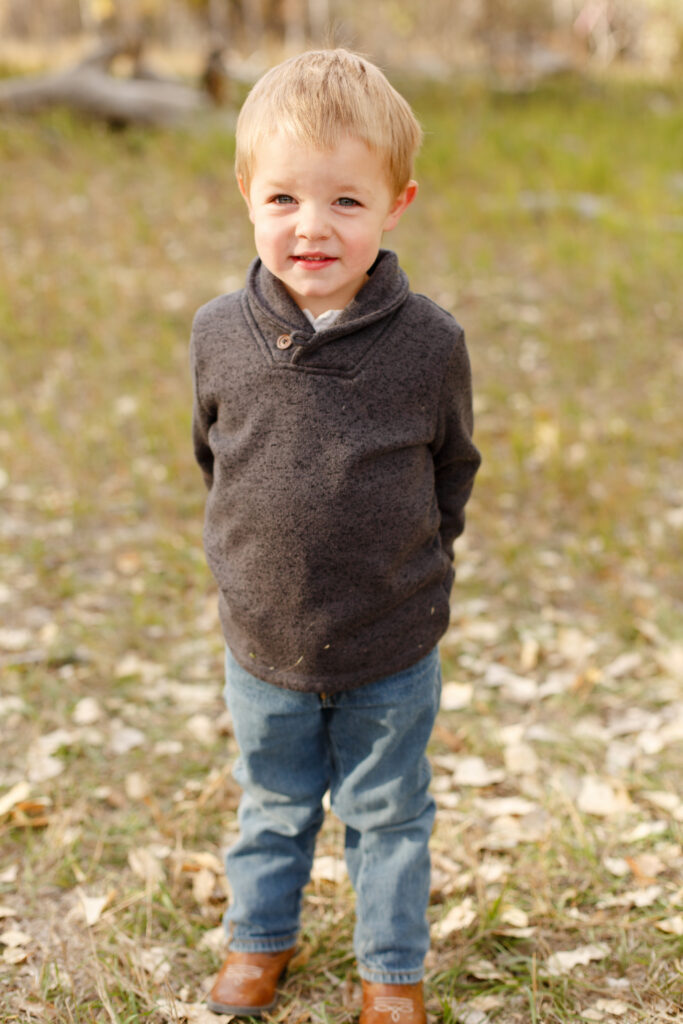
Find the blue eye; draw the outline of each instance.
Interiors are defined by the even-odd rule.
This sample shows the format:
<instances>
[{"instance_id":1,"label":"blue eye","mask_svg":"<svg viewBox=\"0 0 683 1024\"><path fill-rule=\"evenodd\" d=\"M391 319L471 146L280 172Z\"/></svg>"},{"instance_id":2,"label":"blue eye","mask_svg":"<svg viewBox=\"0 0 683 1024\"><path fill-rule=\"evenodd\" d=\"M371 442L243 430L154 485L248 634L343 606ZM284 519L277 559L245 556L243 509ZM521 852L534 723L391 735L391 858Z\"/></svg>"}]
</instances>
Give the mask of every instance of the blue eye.
<instances>
[{"instance_id":1,"label":"blue eye","mask_svg":"<svg viewBox=\"0 0 683 1024\"><path fill-rule=\"evenodd\" d=\"M337 201L338 205L349 207L360 205L356 200L349 197L340 197Z\"/></svg>"},{"instance_id":2,"label":"blue eye","mask_svg":"<svg viewBox=\"0 0 683 1024\"><path fill-rule=\"evenodd\" d=\"M294 201L293 197L289 195L285 194L280 194L273 197L271 201L279 205L287 205L293 203Z\"/></svg>"}]
</instances>

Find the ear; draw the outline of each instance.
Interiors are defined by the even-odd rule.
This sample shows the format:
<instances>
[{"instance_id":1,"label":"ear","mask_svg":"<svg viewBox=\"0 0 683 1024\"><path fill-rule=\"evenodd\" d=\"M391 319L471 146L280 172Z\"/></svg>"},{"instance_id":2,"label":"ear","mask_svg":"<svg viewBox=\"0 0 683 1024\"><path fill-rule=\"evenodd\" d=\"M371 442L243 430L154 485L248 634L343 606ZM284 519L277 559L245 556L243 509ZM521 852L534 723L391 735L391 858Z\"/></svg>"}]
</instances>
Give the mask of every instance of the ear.
<instances>
[{"instance_id":1,"label":"ear","mask_svg":"<svg viewBox=\"0 0 683 1024\"><path fill-rule=\"evenodd\" d=\"M410 180L402 192L397 196L392 205L383 227L384 231L392 230L398 223L401 217L407 208L415 200L418 190L418 183L414 180Z\"/></svg>"},{"instance_id":2,"label":"ear","mask_svg":"<svg viewBox=\"0 0 683 1024\"><path fill-rule=\"evenodd\" d=\"M247 206L250 220L254 221L252 205L250 199L249 192L241 175L237 175L237 180L238 186Z\"/></svg>"}]
</instances>

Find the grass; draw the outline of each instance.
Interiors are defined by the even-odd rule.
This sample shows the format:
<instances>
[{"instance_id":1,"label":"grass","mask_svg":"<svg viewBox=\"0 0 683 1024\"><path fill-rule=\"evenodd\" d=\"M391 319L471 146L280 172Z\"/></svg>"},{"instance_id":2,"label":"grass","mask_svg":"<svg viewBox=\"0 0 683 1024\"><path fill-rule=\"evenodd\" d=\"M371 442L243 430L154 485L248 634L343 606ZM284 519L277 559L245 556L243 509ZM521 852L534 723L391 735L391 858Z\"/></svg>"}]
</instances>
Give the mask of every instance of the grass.
<instances>
[{"instance_id":1,"label":"grass","mask_svg":"<svg viewBox=\"0 0 683 1024\"><path fill-rule=\"evenodd\" d=\"M478 442L485 457L460 551L452 627L442 645L445 680L473 686L461 709L442 712L433 745L439 817L435 834L434 941L428 962L429 1013L446 1024L673 1021L682 1000L680 934L659 927L681 916L682 517L680 292L683 110L680 87L566 79L523 96L490 94L474 86L405 85L426 129L418 201L392 239L415 287L454 311L467 328L475 378ZM190 452L187 340L193 309L214 294L240 286L252 249L250 227L232 179L230 126L214 119L174 131L113 133L60 112L31 121L0 120L0 248L5 266L0 291L3 389L0 401L0 538L2 794L29 778L31 792L0 818L1 1021L121 1022L191 1019L221 952L203 940L219 923L226 898L214 860L234 832L238 792L228 773L235 746L220 703L221 649L214 594L201 549L202 485ZM357 1016L359 993L351 949L352 901L348 886L318 878L307 892L301 951L273 1020L343 1023ZM482 758L497 780L477 786L455 784L452 776L465 756ZM602 957L553 974L552 955L601 943ZM586 801L587 779L603 782L616 805L609 814ZM328 820L317 853L342 857L342 827ZM533 809L526 814L492 814L493 797L524 797ZM475 911L469 925L440 935L448 911L465 903ZM90 927L83 920L81 896L108 900Z\"/></svg>"}]
</instances>

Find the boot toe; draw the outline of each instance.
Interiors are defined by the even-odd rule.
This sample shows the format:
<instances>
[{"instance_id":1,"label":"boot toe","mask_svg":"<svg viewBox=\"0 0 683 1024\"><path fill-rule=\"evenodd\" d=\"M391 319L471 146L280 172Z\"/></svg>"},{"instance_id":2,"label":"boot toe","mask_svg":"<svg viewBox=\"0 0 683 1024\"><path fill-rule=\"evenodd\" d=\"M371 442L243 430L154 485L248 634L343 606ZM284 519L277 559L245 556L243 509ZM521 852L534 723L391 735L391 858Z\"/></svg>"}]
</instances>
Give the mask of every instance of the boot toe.
<instances>
[{"instance_id":1,"label":"boot toe","mask_svg":"<svg viewBox=\"0 0 683 1024\"><path fill-rule=\"evenodd\" d=\"M230 952L219 971L207 1000L207 1006L213 1013L251 1016L258 1016L273 1007L276 1001L276 989L295 950L291 948L277 953L256 953Z\"/></svg>"},{"instance_id":2,"label":"boot toe","mask_svg":"<svg viewBox=\"0 0 683 1024\"><path fill-rule=\"evenodd\" d=\"M373 983L362 980L363 996L362 1010L359 1024L426 1024L426 1012L424 1006L422 982L411 985L396 985Z\"/></svg>"}]
</instances>

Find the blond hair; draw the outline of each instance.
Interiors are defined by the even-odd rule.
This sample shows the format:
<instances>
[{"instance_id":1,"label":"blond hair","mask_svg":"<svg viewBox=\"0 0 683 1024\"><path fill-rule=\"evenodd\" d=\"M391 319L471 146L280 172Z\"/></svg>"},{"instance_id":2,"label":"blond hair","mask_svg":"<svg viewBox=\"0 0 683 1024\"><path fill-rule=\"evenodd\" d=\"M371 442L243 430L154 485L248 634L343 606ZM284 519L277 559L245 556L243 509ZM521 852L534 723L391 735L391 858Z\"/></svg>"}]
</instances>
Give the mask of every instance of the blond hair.
<instances>
[{"instance_id":1,"label":"blond hair","mask_svg":"<svg viewBox=\"0 0 683 1024\"><path fill-rule=\"evenodd\" d=\"M422 138L421 129L408 103L391 85L378 67L361 57L344 49L309 51L285 61L267 72L253 87L243 105L237 122L235 170L247 189L252 176L258 147L266 137L281 131L300 142L322 151L334 149L343 135L350 135L362 141L385 162L389 183L397 196L412 178L414 158Z\"/></svg>"}]
</instances>

